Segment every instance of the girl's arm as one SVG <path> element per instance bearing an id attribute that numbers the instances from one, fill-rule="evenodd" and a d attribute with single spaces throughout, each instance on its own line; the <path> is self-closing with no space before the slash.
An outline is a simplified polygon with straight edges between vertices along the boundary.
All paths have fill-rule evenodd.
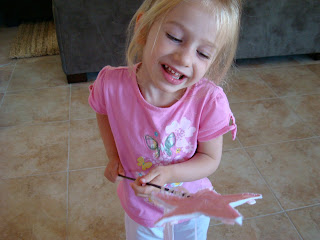
<path id="1" fill-rule="evenodd" d="M 208 176 L 215 172 L 218 167 L 220 163 L 222 153 L 223 139 L 223 135 L 216 138 L 206 142 L 199 142 L 197 150 L 195 155 L 191 159 L 187 161 L 182 163 L 165 166 L 160 166 L 153 169 L 146 175 L 138 179 L 133 183 L 131 185 L 137 195 L 144 195 L 151 194 L 149 193 L 155 189 L 148 186 L 144 186 L 146 182 L 150 182 L 162 186 L 167 183 L 180 182 L 185 182 L 197 180 Z"/>
<path id="2" fill-rule="evenodd" d="M 102 115 L 97 113 L 96 116 L 100 132 L 106 151 L 107 156 L 109 160 L 104 174 L 107 179 L 112 182 L 115 182 L 117 179 L 118 173 L 124 175 L 125 175 L 124 170 L 119 158 L 118 153 L 116 146 L 111 129 L 107 115 Z"/>

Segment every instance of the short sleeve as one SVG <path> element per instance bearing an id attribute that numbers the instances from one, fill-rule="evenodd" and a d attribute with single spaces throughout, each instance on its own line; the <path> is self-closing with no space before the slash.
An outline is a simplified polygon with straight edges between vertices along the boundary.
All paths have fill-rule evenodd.
<path id="1" fill-rule="evenodd" d="M 207 100 L 200 119 L 200 124 L 199 128 L 198 141 L 203 142 L 208 141 L 212 139 L 222 135 L 230 131 L 232 132 L 232 137 L 234 141 L 236 137 L 237 127 L 235 119 L 231 111 L 227 97 L 222 89 L 214 98 L 210 98 L 210 100 Z"/>
<path id="2" fill-rule="evenodd" d="M 106 100 L 106 88 L 105 81 L 107 80 L 109 68 L 108 67 L 104 67 L 99 73 L 97 77 L 97 78 L 93 84 L 89 86 L 89 90 L 90 92 L 88 100 L 89 104 L 94 111 L 100 114 L 107 115 Z"/>

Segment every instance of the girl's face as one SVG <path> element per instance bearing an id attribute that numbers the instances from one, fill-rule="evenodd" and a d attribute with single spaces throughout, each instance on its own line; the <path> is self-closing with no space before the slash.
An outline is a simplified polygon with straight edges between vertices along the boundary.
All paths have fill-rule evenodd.
<path id="1" fill-rule="evenodd" d="M 151 88 L 155 91 L 163 91 L 161 92 L 176 94 L 184 91 L 184 89 L 198 82 L 204 76 L 215 56 L 216 48 L 214 40 L 216 36 L 216 19 L 197 1 L 184 2 L 184 1 L 169 12 L 164 19 L 160 19 L 153 24 L 147 37 L 143 52 L 142 65 L 139 71 L 138 80 L 144 84 L 144 87 Z"/>

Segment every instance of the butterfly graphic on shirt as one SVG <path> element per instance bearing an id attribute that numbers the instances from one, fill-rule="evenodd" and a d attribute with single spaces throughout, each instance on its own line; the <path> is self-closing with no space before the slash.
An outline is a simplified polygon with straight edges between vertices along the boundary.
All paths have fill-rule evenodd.
<path id="1" fill-rule="evenodd" d="M 139 157 L 137 160 L 138 164 L 137 162 L 137 165 L 142 167 L 142 171 L 143 169 L 144 171 L 148 169 L 149 168 L 151 168 L 152 164 L 151 162 L 145 162 L 145 159 L 143 157 Z"/>
<path id="2" fill-rule="evenodd" d="M 148 135 L 145 136 L 145 140 L 148 147 L 150 149 L 155 151 L 154 156 L 159 159 L 161 151 L 169 156 L 171 156 L 172 155 L 171 148 L 175 145 L 176 141 L 176 137 L 174 133 L 172 131 L 172 133 L 168 135 L 164 143 L 159 146 L 157 140 L 152 137 Z"/>

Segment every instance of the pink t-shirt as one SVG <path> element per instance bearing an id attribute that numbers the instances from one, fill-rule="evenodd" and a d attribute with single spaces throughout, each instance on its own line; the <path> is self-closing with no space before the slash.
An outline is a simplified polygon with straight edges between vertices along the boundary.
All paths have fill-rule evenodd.
<path id="1" fill-rule="evenodd" d="M 188 88 L 182 98 L 171 106 L 166 108 L 156 107 L 145 101 L 139 89 L 136 79 L 136 75 L 126 67 L 113 67 L 107 66 L 102 69 L 93 85 L 90 86 L 89 104 L 97 113 L 107 115 L 109 120 L 120 159 L 127 176 L 135 178 L 146 174 L 155 166 L 180 163 L 188 160 L 195 154 L 198 142 L 208 141 L 230 131 L 235 139 L 237 127 L 226 96 L 222 89 L 207 79 L 202 79 L 194 85 Z M 122 180 L 118 186 L 117 192 L 122 205 L 127 214 L 136 222 L 147 227 L 153 227 L 155 222 L 163 215 L 163 210 L 155 206 L 147 199 L 135 196 L 134 192 L 130 186 L 130 180 Z M 196 181 L 169 184 L 165 186 L 170 188 L 181 186 L 191 193 L 207 188 L 213 188 L 207 177 Z"/>

